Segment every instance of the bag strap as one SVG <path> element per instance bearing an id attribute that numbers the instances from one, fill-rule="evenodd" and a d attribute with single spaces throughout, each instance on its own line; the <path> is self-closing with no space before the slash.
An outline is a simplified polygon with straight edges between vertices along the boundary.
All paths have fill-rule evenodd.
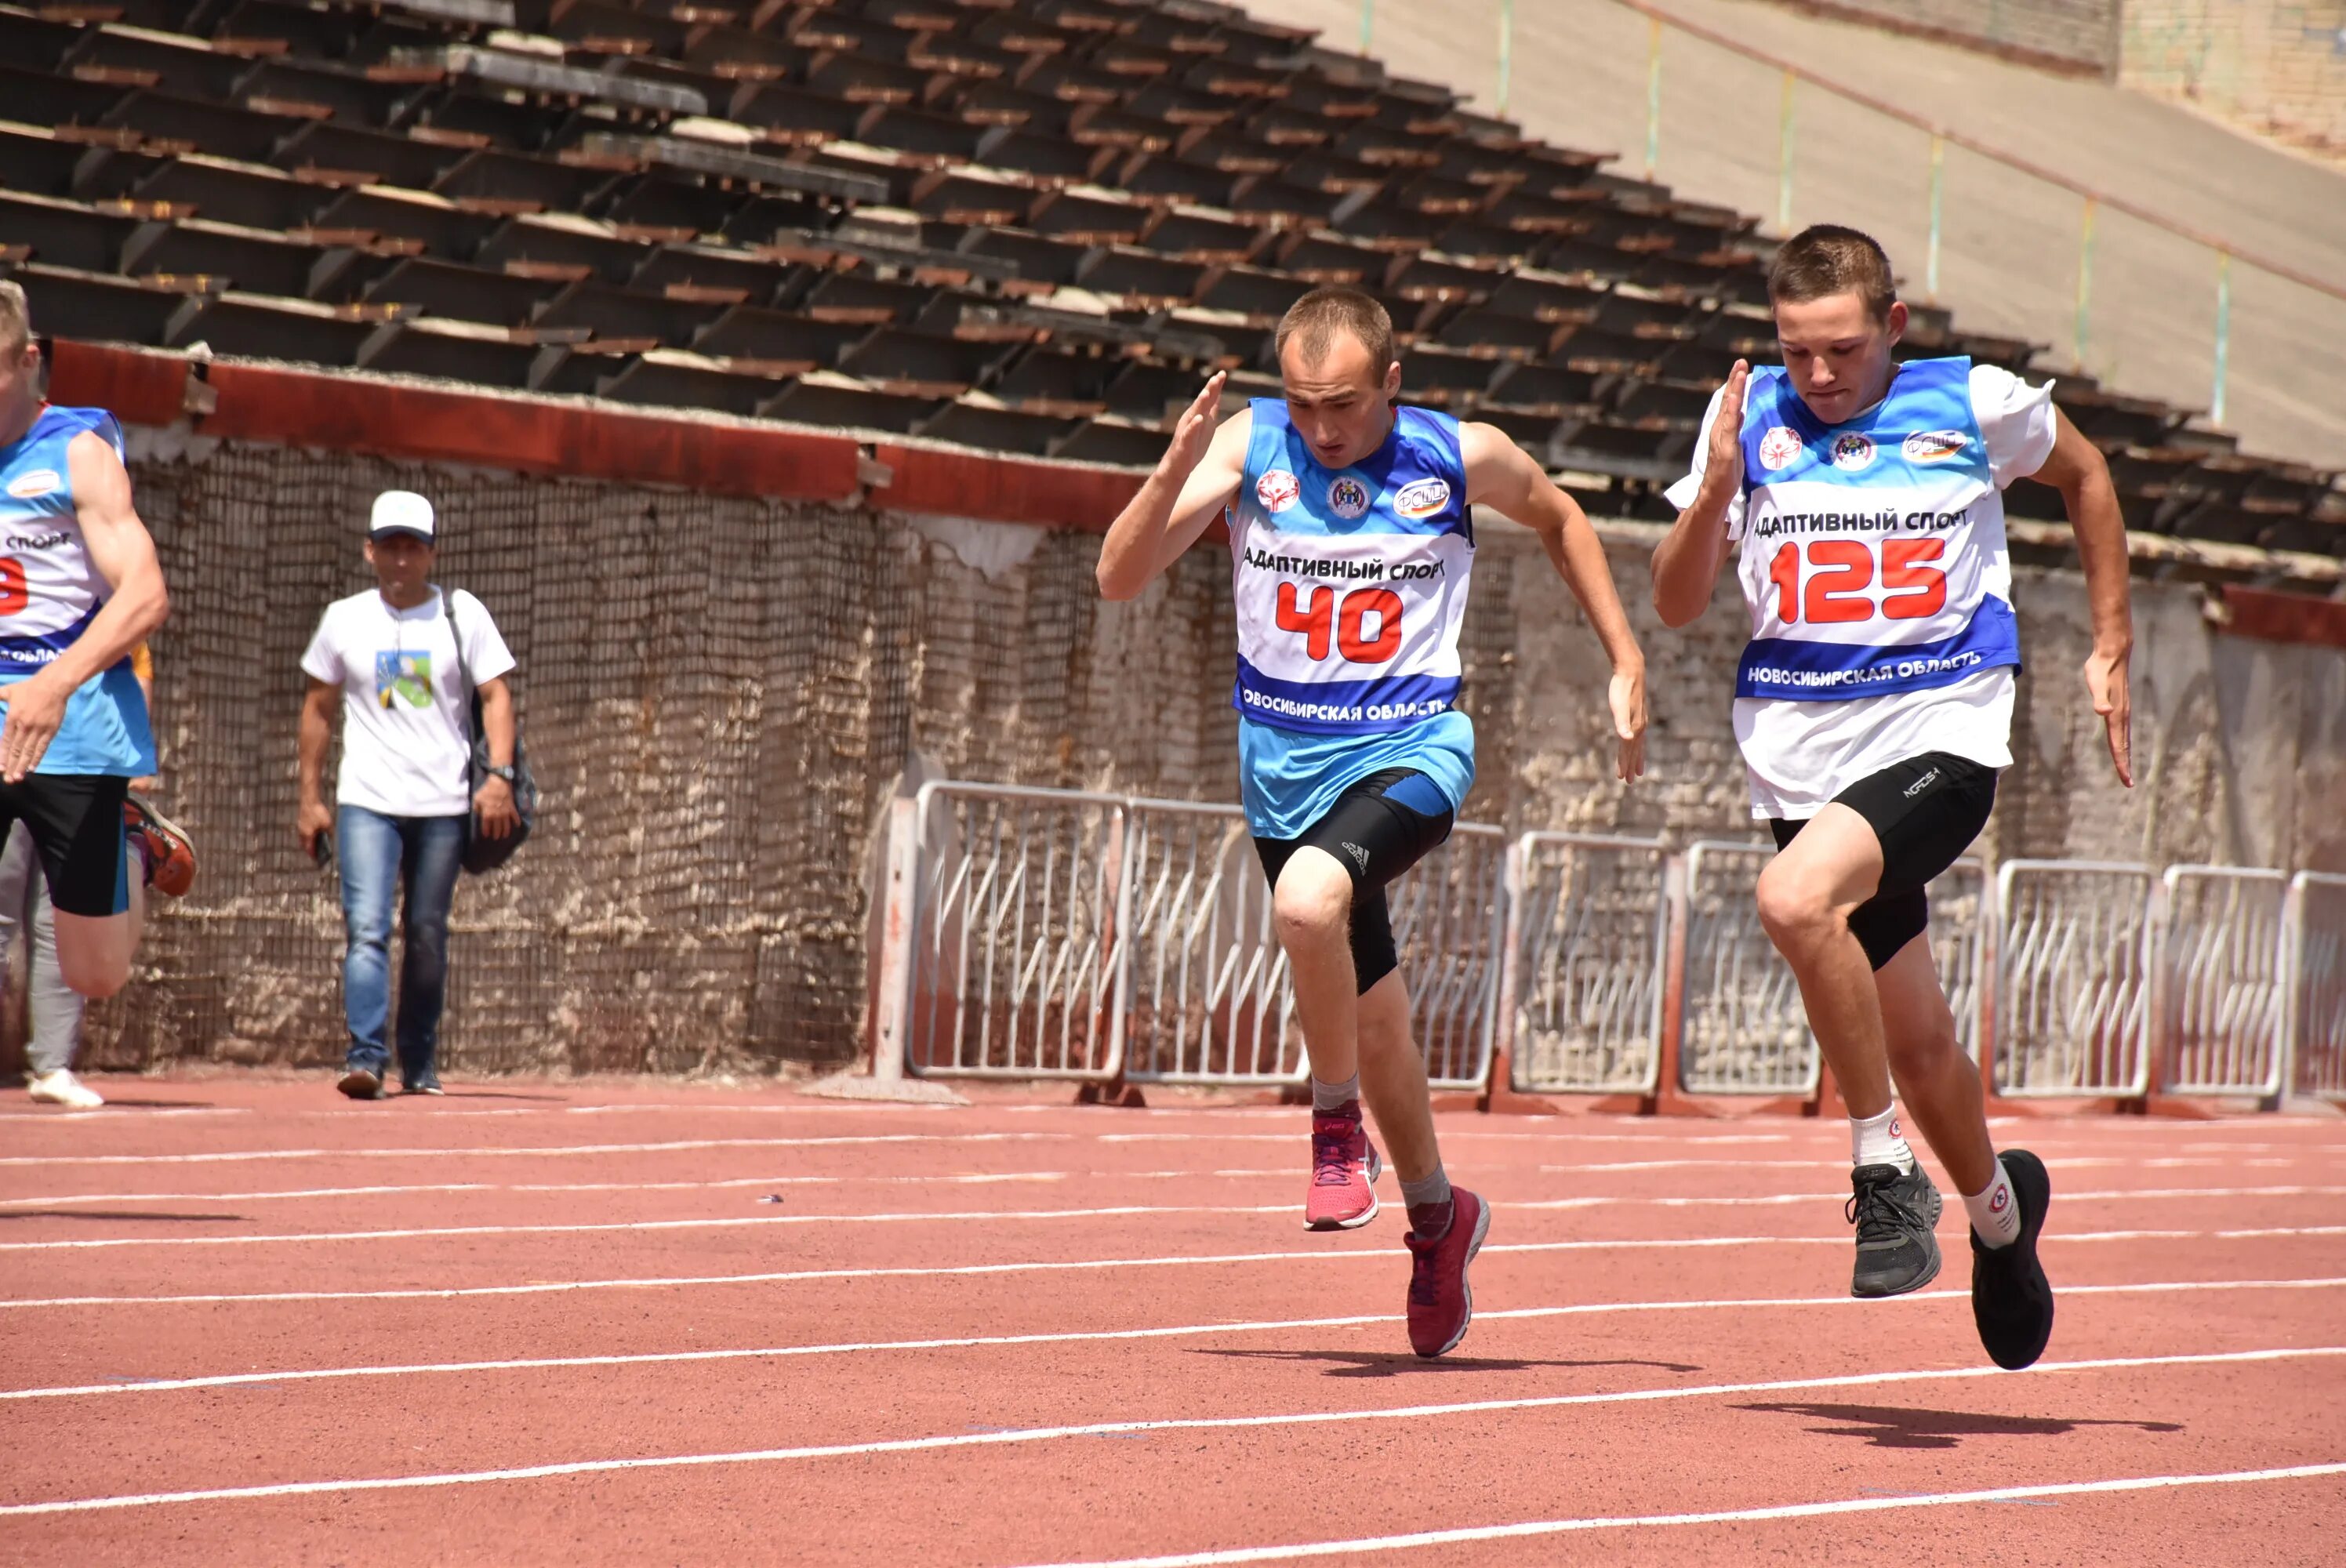
<path id="1" fill-rule="evenodd" d="M 463 696 L 460 705 L 469 747 L 474 739 L 472 718 L 472 708 L 477 694 L 464 659 L 462 628 L 454 613 L 454 589 L 442 588 L 444 614 L 450 626 Z"/>

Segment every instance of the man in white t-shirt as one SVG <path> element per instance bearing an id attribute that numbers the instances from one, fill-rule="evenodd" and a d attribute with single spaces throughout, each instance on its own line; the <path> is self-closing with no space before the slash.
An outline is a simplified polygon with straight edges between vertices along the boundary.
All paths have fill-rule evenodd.
<path id="1" fill-rule="evenodd" d="M 374 501 L 364 552 L 379 586 L 329 606 L 301 662 L 309 685 L 300 728 L 300 838 L 322 860 L 321 836 L 336 835 L 347 938 L 343 989 L 350 1039 L 340 1090 L 354 1099 L 380 1097 L 387 1067 L 388 951 L 394 901 L 404 882 L 403 948 L 396 1031 L 402 1084 L 408 1093 L 440 1094 L 435 1051 L 444 993 L 448 917 L 470 818 L 477 810 L 483 833 L 504 838 L 518 822 L 512 789 L 516 723 L 505 677 L 515 663 L 485 609 L 467 592 L 444 595 L 432 585 L 436 519 L 428 499 L 394 490 Z M 492 768 L 477 794 L 470 789 L 471 730 L 465 677 L 478 691 Z M 344 718 L 336 810 L 324 804 L 322 777 L 338 697 Z"/>
<path id="2" fill-rule="evenodd" d="M 1751 372 L 1739 361 L 1707 413 L 1690 472 L 1668 492 L 1680 514 L 1653 557 L 1655 606 L 1669 626 L 1688 625 L 1705 610 L 1734 541 L 1753 633 L 1738 671 L 1733 725 L 1749 772 L 1753 816 L 1769 820 L 1780 852 L 1759 879 L 1759 913 L 1798 979 L 1809 1019 L 1852 1119 L 1856 1296 L 1882 1298 L 1921 1288 L 1938 1274 L 1940 1196 L 1901 1134 L 1892 1084 L 1960 1193 L 1971 1224 L 1974 1324 L 1993 1360 L 2016 1369 L 2040 1357 L 2053 1326 L 2054 1297 L 2035 1253 L 2050 1183 L 2034 1154 L 1993 1148 L 1976 1069 L 1960 1046 L 1928 944 L 1926 890 L 1984 827 L 2008 749 L 2018 648 L 2001 492 L 2028 477 L 2061 492 L 2086 572 L 2095 641 L 2083 677 L 2121 782 L 2130 787 L 2127 677 L 2131 634 L 2125 528 L 2104 457 L 2051 402 L 2049 389 L 1964 358 L 1893 361 L 1907 318 L 1882 248 L 1862 232 L 1820 225 L 1787 240 L 1770 265 L 1769 286 L 1784 365 Z"/>

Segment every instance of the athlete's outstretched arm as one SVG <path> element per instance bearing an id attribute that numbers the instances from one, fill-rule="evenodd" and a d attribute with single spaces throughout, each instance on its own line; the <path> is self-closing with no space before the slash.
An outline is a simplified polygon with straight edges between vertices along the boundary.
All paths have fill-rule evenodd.
<path id="1" fill-rule="evenodd" d="M 2077 544 L 2087 585 L 2094 642 L 2082 673 L 2095 712 L 2104 718 L 2110 756 L 2122 784 L 2131 789 L 2129 662 L 2131 649 L 2130 575 L 2123 518 L 2104 454 L 2056 408 L 2056 440 L 2045 462 L 2031 478 L 2060 491 Z"/>
<path id="2" fill-rule="evenodd" d="M 1617 775 L 1626 780 L 1643 775 L 1643 735 L 1647 726 L 1644 660 L 1617 593 L 1602 545 L 1576 501 L 1555 485 L 1538 463 L 1501 430 L 1484 423 L 1463 423 L 1459 428 L 1469 503 L 1487 504 L 1537 534 L 1553 564 L 1586 614 L 1613 667 L 1607 696 L 1617 745 Z"/>
<path id="3" fill-rule="evenodd" d="M 1652 560 L 1653 601 L 1663 622 L 1675 629 L 1691 623 L 1706 610 L 1728 555 L 1727 515 L 1730 504 L 1739 493 L 1742 470 L 1740 447 L 1744 398 L 1749 376 L 1748 361 L 1738 360 L 1731 371 L 1708 431 L 1702 483 L 1695 501 L 1680 513 L 1671 531 L 1656 548 Z"/>
<path id="4" fill-rule="evenodd" d="M 128 476 L 109 442 L 86 430 L 68 443 L 67 461 L 84 545 L 94 565 L 111 591 L 106 603 L 76 641 L 34 676 L 5 688 L 6 718 L 0 728 L 0 780 L 17 783 L 37 766 L 62 722 L 68 697 L 88 678 L 119 662 L 165 621 L 168 608 L 168 594 L 151 538 L 134 510 Z"/>
<path id="5" fill-rule="evenodd" d="M 1168 450 L 1147 482 L 1113 523 L 1103 545 L 1096 576 L 1103 596 L 1115 601 L 1134 598 L 1181 555 L 1229 502 L 1242 478 L 1245 453 L 1251 428 L 1251 413 L 1243 412 L 1216 429 L 1214 422 L 1226 376 L 1218 372 L 1206 384 L 1179 422 Z"/>

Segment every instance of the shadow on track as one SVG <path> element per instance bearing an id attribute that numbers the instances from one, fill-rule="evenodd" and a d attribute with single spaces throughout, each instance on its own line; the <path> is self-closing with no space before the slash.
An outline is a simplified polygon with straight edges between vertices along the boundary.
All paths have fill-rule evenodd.
<path id="1" fill-rule="evenodd" d="M 2184 1431 L 2180 1422 L 2021 1417 L 1888 1407 L 1789 1402 L 1739 1405 L 1733 1408 L 1757 1412 L 1796 1415 L 1829 1424 L 1808 1427 L 1810 1433 L 1863 1439 L 1875 1447 L 1914 1450 L 1953 1450 L 1966 1437 L 2057 1437 L 2088 1426 L 2132 1427 L 2146 1432 L 2165 1433 Z"/>
<path id="2" fill-rule="evenodd" d="M 1194 1349 L 1188 1353 L 1252 1360 L 1331 1363 L 1326 1376 L 1344 1378 L 1386 1377 L 1442 1371 L 1508 1372 L 1542 1368 L 1563 1369 L 1636 1367 L 1686 1373 L 1702 1370 L 1698 1365 L 1647 1359 L 1541 1359 L 1449 1355 L 1433 1361 L 1404 1352 L 1215 1349 Z"/>

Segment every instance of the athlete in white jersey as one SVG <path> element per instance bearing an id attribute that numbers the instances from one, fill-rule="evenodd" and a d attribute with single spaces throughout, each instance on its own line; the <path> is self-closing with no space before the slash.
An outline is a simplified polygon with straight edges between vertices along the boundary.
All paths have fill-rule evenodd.
<path id="1" fill-rule="evenodd" d="M 1907 318 L 1881 247 L 1856 230 L 1819 226 L 1786 242 L 1769 276 L 1783 367 L 1750 372 L 1739 361 L 1708 413 L 1691 472 L 1668 493 L 1682 512 L 1653 558 L 1655 605 L 1669 626 L 1699 616 L 1736 540 L 1753 635 L 1739 671 L 1733 721 L 1750 776 L 1754 816 L 1769 820 L 1780 850 L 1758 883 L 1760 916 L 1798 978 L 1809 1019 L 1852 1119 L 1856 1296 L 1889 1296 L 1920 1288 L 1937 1274 L 1940 1196 L 1900 1133 L 1892 1084 L 1962 1195 L 1971 1225 L 1975 1326 L 1993 1360 L 2016 1369 L 2041 1356 L 2053 1325 L 2053 1294 L 2035 1254 L 2050 1183 L 2035 1155 L 1992 1146 L 1977 1070 L 1960 1046 L 1928 944 L 1926 889 L 1985 825 L 2008 748 L 2018 651 L 2000 493 L 2022 476 L 2059 490 L 2078 542 L 2091 604 L 2095 646 L 2083 673 L 2121 782 L 2129 787 L 2127 559 L 2120 514 L 2103 456 L 2051 403 L 2049 389 L 1961 358 L 1892 361 Z"/>
<path id="2" fill-rule="evenodd" d="M 31 335 L 28 302 L 17 284 L 0 281 L 0 838 L 19 819 L 26 820 L 51 895 L 58 968 L 68 987 L 88 997 L 112 995 L 127 980 L 142 920 L 145 875 L 132 876 L 124 821 L 128 781 L 156 769 L 146 705 L 132 669 L 130 653 L 165 620 L 168 601 L 152 541 L 135 512 L 114 420 L 101 411 L 56 408 L 42 401 L 42 356 Z"/>
<path id="3" fill-rule="evenodd" d="M 1621 778 L 1642 772 L 1643 662 L 1618 603 L 1601 546 L 1576 504 L 1498 429 L 1394 403 L 1401 374 L 1386 311 L 1359 290 L 1324 287 L 1297 300 L 1277 331 L 1284 398 L 1262 400 L 1215 428 L 1224 377 L 1214 375 L 1179 422 L 1168 453 L 1107 534 L 1097 573 L 1106 597 L 1135 598 L 1219 516 L 1229 521 L 1239 653 L 1236 686 L 1245 810 L 1268 879 L 1313 1079 L 1313 1161 L 1304 1221 L 1313 1230 L 1350 1229 L 1374 1217 L 1379 1158 L 1362 1125 L 1364 1098 L 1399 1176 L 1414 1263 L 1406 1314 L 1412 1348 L 1431 1358 L 1457 1345 L 1472 1317 L 1466 1269 L 1487 1230 L 1490 1211 L 1474 1193 L 1451 1186 L 1440 1161 L 1423 1061 L 1413 1044 L 1383 888 L 1447 837 L 1474 776 L 1472 724 L 1454 706 L 1461 675 L 1457 641 L 1475 548 L 1471 504 L 1482 503 L 1533 528 L 1586 613 L 1613 665 L 1608 697 Z"/>

